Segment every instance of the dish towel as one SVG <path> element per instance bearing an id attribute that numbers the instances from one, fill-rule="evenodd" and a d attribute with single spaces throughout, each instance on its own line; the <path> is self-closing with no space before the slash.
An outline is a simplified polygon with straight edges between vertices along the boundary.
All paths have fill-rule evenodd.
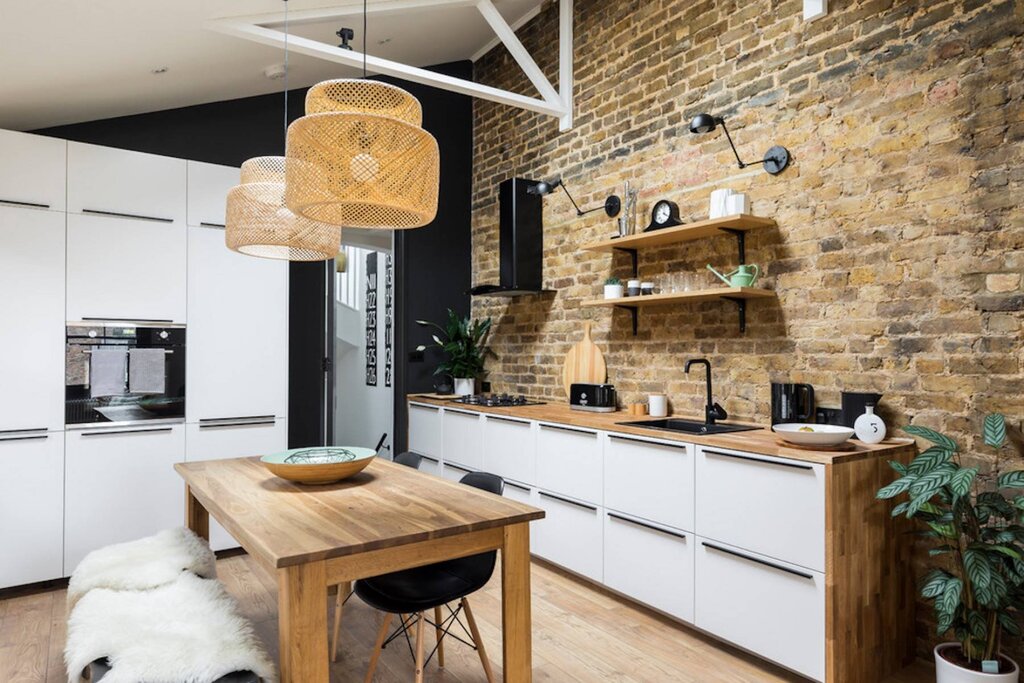
<path id="1" fill-rule="evenodd" d="M 166 354 L 164 349 L 142 349 L 134 348 L 129 351 L 129 392 L 133 394 L 163 394 L 166 389 Z"/>
<path id="2" fill-rule="evenodd" d="M 109 396 L 120 396 L 125 394 L 125 382 L 127 362 L 127 350 L 123 348 L 96 348 L 91 351 L 89 367 L 90 371 L 90 396 L 94 398 Z"/>

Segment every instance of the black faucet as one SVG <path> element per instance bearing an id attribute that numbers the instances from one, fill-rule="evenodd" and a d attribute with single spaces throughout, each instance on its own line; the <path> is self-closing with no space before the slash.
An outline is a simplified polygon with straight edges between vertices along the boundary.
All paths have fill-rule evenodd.
<path id="1" fill-rule="evenodd" d="M 723 407 L 713 401 L 711 366 L 710 361 L 705 358 L 688 359 L 685 364 L 684 371 L 688 374 L 692 365 L 697 364 L 705 365 L 706 371 L 707 401 L 705 408 L 705 421 L 707 425 L 714 425 L 716 420 L 724 420 L 729 416 Z"/>

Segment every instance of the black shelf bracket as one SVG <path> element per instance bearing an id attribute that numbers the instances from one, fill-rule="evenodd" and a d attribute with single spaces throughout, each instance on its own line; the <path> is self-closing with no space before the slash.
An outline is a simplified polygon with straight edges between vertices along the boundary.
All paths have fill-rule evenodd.
<path id="1" fill-rule="evenodd" d="M 746 231 L 733 228 L 720 228 L 725 232 L 727 232 L 736 236 L 738 244 L 738 262 L 741 266 L 746 263 L 745 240 Z"/>
<path id="2" fill-rule="evenodd" d="M 615 250 L 624 253 L 628 253 L 631 258 L 632 270 L 634 279 L 639 277 L 638 268 L 638 249 L 615 247 Z"/>
<path id="3" fill-rule="evenodd" d="M 723 299 L 736 303 L 738 307 L 739 326 L 739 330 L 741 333 L 745 332 L 746 326 L 746 299 L 737 297 L 724 296 Z"/>
<path id="4" fill-rule="evenodd" d="M 615 308 L 622 309 L 629 311 L 631 315 L 632 327 L 632 332 L 634 337 L 637 336 L 638 330 L 638 307 L 630 306 L 616 305 Z"/>

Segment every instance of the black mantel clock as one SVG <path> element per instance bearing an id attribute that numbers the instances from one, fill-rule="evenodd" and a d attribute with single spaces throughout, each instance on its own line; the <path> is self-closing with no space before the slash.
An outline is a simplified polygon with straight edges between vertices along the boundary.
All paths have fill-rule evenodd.
<path id="1" fill-rule="evenodd" d="M 682 224 L 679 213 L 679 208 L 677 204 L 668 200 L 660 200 L 653 205 L 650 225 L 643 230 L 647 232 L 670 227 L 678 226 Z"/>

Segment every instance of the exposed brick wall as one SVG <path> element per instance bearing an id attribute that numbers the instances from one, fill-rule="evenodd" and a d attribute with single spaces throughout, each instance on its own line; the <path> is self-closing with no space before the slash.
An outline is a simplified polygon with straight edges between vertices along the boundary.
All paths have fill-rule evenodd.
<path id="1" fill-rule="evenodd" d="M 608 361 L 609 377 L 626 401 L 641 399 L 646 391 L 667 391 L 675 412 L 702 415 L 703 384 L 681 372 L 684 358 L 707 355 L 715 366 L 716 397 L 735 418 L 769 420 L 769 381 L 811 382 L 821 404 L 838 406 L 840 389 L 884 392 L 883 415 L 892 429 L 911 420 L 951 432 L 972 450 L 982 414 L 999 408 L 1017 425 L 1024 416 L 1024 353 L 1020 344 L 1024 304 L 1024 0 L 872 0 L 836 2 L 826 19 L 804 23 L 799 0 L 710 1 L 670 0 L 575 0 L 575 127 L 561 134 L 554 119 L 478 100 L 475 114 L 474 283 L 497 282 L 497 183 L 513 175 L 542 178 L 561 173 L 580 204 L 594 206 L 629 180 L 641 189 L 639 227 L 646 226 L 652 201 L 666 196 L 679 204 L 685 221 L 706 218 L 710 190 L 721 186 L 751 194 L 755 214 L 776 218 L 778 229 L 750 233 L 747 261 L 768 267 L 764 284 L 778 292 L 778 300 L 750 303 L 746 335 L 738 334 L 736 307 L 727 302 L 645 309 L 634 339 L 626 312 L 579 308 L 580 301 L 600 296 L 605 277 L 628 275 L 628 258 L 578 251 L 581 244 L 611 236 L 616 226 L 601 213 L 576 220 L 565 196 L 545 198 L 545 282 L 558 293 L 507 300 L 476 299 L 473 314 L 496 320 L 489 374 L 495 389 L 561 399 L 561 361 L 589 318 Z M 641 277 L 663 284 L 666 273 L 701 270 L 707 262 L 730 270 L 736 259 L 734 239 L 724 237 L 641 253 Z M 773 143 L 788 146 L 795 162 L 776 178 L 754 168 L 738 171 L 722 132 L 697 137 L 687 133 L 688 119 L 702 111 L 725 116 L 743 157 L 756 158 Z M 518 34 L 553 82 L 557 76 L 557 7 L 549 5 Z M 506 50 L 498 47 L 476 63 L 478 81 L 536 95 Z M 922 653 L 928 649 L 930 613 L 918 614 Z"/>

